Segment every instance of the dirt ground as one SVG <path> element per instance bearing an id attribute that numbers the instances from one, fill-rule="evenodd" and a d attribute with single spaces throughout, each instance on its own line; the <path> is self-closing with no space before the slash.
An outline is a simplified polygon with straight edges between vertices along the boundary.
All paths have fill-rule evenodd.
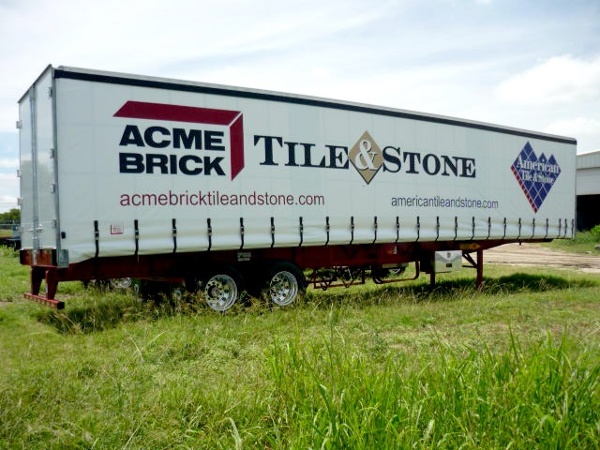
<path id="1" fill-rule="evenodd" d="M 569 268 L 579 270 L 583 272 L 600 274 L 600 251 L 595 254 L 583 255 L 574 254 L 550 249 L 534 244 L 522 243 L 524 244 L 508 244 L 488 250 L 484 251 L 484 263 L 513 265 L 520 266 L 540 266 L 558 268 Z"/>

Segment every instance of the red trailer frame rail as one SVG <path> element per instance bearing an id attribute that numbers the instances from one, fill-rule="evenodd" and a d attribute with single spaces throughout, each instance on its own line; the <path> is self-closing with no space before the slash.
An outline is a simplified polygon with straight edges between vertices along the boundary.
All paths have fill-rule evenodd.
<path id="1" fill-rule="evenodd" d="M 24 296 L 33 301 L 58 309 L 64 308 L 64 303 L 55 298 L 60 282 L 77 280 L 86 281 L 131 277 L 143 279 L 193 283 L 220 268 L 235 269 L 247 283 L 262 278 L 274 263 L 286 262 L 301 270 L 313 270 L 309 280 L 315 289 L 327 289 L 337 287 L 347 288 L 353 285 L 365 283 L 368 271 L 376 284 L 393 283 L 415 280 L 424 272 L 430 274 L 430 284 L 436 284 L 436 274 L 432 264 L 434 252 L 460 250 L 469 267 L 476 268 L 475 286 L 481 287 L 483 283 L 483 253 L 485 249 L 517 241 L 485 240 L 486 241 L 404 243 L 392 244 L 370 244 L 250 250 L 188 253 L 160 255 L 146 255 L 106 258 L 95 258 L 63 268 L 55 266 L 56 256 L 52 251 L 45 250 L 36 255 L 37 264 L 32 263 L 34 255 L 30 250 L 21 250 L 21 263 L 31 265 L 31 291 Z M 408 263 L 415 263 L 415 276 L 383 278 L 381 274 L 389 268 L 401 267 Z M 319 274 L 319 269 L 337 268 L 338 273 L 327 277 Z M 347 276 L 351 271 L 355 271 L 355 276 Z M 45 283 L 45 293 L 40 291 Z"/>

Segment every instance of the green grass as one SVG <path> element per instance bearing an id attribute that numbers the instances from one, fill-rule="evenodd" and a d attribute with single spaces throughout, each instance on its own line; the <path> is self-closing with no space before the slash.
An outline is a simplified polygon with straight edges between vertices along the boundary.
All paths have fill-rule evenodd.
<path id="1" fill-rule="evenodd" d="M 444 276 L 433 289 L 423 280 L 403 285 L 363 286 L 348 290 L 310 291 L 304 301 L 288 309 L 271 308 L 256 302 L 220 315 L 190 299 L 145 303 L 127 294 L 83 289 L 78 282 L 60 286 L 58 295 L 68 306 L 59 312 L 20 299 L 28 285 L 27 272 L 8 249 L 0 252 L 0 449 L 143 449 L 248 449 L 499 448 L 598 449 L 600 440 L 600 276 L 573 272 L 487 266 L 484 288 L 474 289 L 474 271 Z"/>
<path id="2" fill-rule="evenodd" d="M 551 248 L 582 254 L 590 254 L 600 255 L 600 251 L 595 248 L 596 246 L 600 245 L 600 224 L 590 230 L 582 231 L 578 231 L 573 239 L 556 239 L 545 245 Z"/>

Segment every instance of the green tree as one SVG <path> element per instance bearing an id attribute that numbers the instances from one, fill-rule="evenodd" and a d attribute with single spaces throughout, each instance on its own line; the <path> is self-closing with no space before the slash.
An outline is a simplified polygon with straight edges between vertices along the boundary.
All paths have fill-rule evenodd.
<path id="1" fill-rule="evenodd" d="M 20 209 L 14 208 L 4 213 L 0 213 L 0 223 L 10 223 L 14 222 L 19 223 L 20 221 Z"/>

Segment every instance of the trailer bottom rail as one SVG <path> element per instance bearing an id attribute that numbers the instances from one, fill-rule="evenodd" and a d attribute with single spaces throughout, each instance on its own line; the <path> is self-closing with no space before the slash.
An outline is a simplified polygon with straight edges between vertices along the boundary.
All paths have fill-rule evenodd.
<path id="1" fill-rule="evenodd" d="M 42 295 L 38 295 L 30 293 L 24 293 L 24 297 L 31 301 L 38 303 L 57 309 L 57 310 L 64 309 L 65 304 L 61 301 L 54 299 L 50 299 Z"/>

